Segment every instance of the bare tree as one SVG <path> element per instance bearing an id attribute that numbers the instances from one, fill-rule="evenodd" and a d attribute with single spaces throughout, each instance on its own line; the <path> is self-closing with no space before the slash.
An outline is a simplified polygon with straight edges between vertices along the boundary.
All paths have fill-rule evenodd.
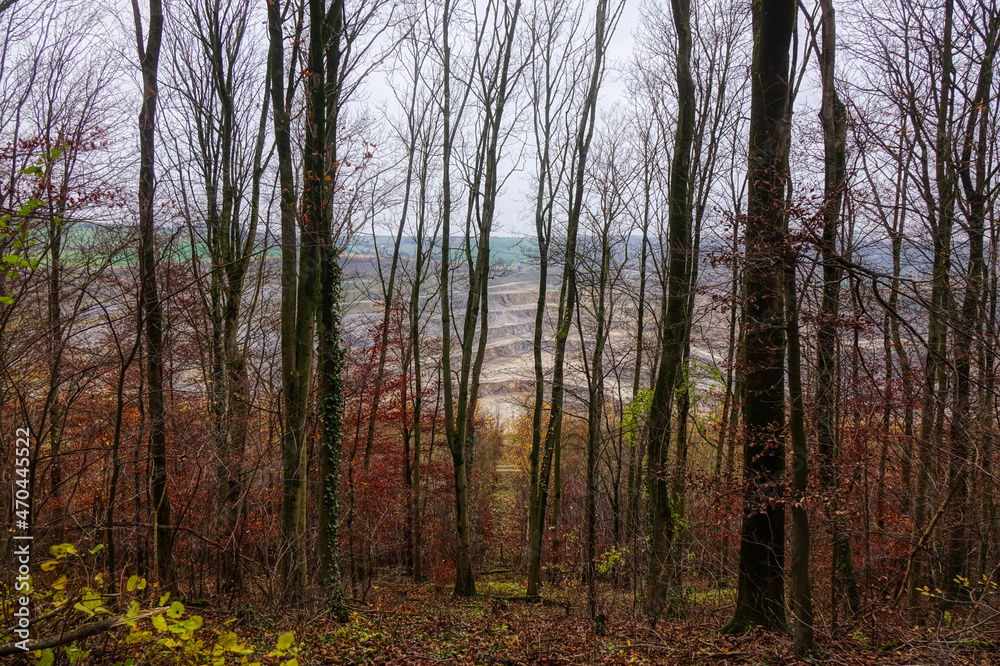
<path id="1" fill-rule="evenodd" d="M 564 408 L 566 347 L 576 305 L 576 258 L 579 223 L 582 211 L 588 152 L 594 132 L 598 94 L 605 70 L 605 57 L 608 40 L 613 33 L 622 7 L 610 7 L 608 0 L 598 0 L 596 7 L 592 62 L 586 94 L 579 110 L 579 121 L 575 132 L 574 163 L 570 176 L 572 192 L 568 210 L 562 281 L 558 311 L 549 420 L 547 425 L 537 494 L 532 519 L 533 530 L 530 535 L 529 588 L 537 590 L 541 558 L 542 537 L 550 474 L 553 462 L 553 453 L 557 450 L 562 434 L 562 420 Z"/>

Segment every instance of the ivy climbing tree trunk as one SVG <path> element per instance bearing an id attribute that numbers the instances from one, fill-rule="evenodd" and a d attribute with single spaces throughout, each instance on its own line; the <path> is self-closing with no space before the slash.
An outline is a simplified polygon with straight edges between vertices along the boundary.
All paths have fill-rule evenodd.
<path id="1" fill-rule="evenodd" d="M 344 604 L 339 558 L 340 486 L 341 439 L 344 411 L 343 379 L 344 351 L 341 346 L 341 268 L 339 262 L 339 250 L 332 233 L 332 201 L 337 181 L 337 124 L 340 95 L 341 34 L 344 26 L 344 0 L 334 0 L 328 11 L 325 0 L 311 0 L 310 77 L 308 86 L 313 122 L 308 125 L 317 134 L 313 138 L 307 130 L 307 146 L 312 138 L 321 158 L 313 167 L 318 169 L 319 179 L 305 178 L 307 200 L 322 207 L 319 212 L 320 294 L 318 320 L 319 331 L 318 374 L 320 435 L 319 460 L 320 505 L 318 509 L 318 543 L 320 575 L 331 614 L 340 621 L 347 621 L 348 615 Z M 316 191 L 307 188 L 310 184 Z"/>
<path id="2" fill-rule="evenodd" d="M 776 630 L 785 627 L 784 585 L 785 511 L 779 499 L 783 491 L 785 467 L 784 334 L 783 307 L 787 164 L 790 139 L 790 124 L 788 116 L 789 82 L 789 52 L 797 4 L 793 0 L 755 1 L 752 6 L 754 42 L 751 70 L 751 106 L 748 158 L 748 216 L 745 232 L 744 302 L 743 307 L 745 364 L 740 368 L 745 377 L 744 426 L 744 481 L 737 596 L 734 616 L 722 631 L 742 634 L 754 625 Z"/>
<path id="3" fill-rule="evenodd" d="M 155 188 L 155 134 L 158 93 L 158 67 L 164 17 L 161 0 L 149 0 L 148 34 L 144 43 L 142 18 L 137 0 L 132 0 L 137 51 L 142 75 L 143 98 L 139 116 L 140 162 L 138 195 L 139 211 L 139 254 L 140 284 L 146 345 L 146 379 L 149 419 L 150 486 L 153 504 L 154 564 L 157 580 L 164 589 L 173 588 L 175 575 L 172 559 L 172 543 L 171 512 L 168 494 L 166 423 L 163 376 L 163 315 L 156 279 L 155 234 L 153 207 Z"/>

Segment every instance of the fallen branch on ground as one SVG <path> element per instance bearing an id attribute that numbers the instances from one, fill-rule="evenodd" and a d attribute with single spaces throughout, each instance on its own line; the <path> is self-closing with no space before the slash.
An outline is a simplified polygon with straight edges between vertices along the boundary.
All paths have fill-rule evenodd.
<path id="1" fill-rule="evenodd" d="M 168 611 L 169 607 L 161 607 L 141 612 L 130 618 L 125 615 L 116 616 L 103 620 L 82 625 L 71 630 L 55 635 L 28 641 L 26 651 L 18 646 L 18 642 L 8 643 L 0 646 L 0 656 L 46 649 L 60 646 L 101 634 L 121 626 L 125 626 L 129 620 L 134 621 L 147 618 Z"/>

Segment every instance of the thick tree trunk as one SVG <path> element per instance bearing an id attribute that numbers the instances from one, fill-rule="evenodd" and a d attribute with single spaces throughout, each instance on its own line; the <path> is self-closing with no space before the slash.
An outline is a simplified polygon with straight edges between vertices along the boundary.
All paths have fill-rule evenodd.
<path id="1" fill-rule="evenodd" d="M 749 186 L 744 283 L 745 404 L 743 412 L 744 430 L 744 487 L 737 598 L 734 616 L 723 631 L 742 633 L 754 625 L 776 630 L 785 626 L 784 586 L 785 512 L 779 498 L 783 491 L 785 464 L 783 258 L 785 243 L 786 189 L 790 128 L 788 115 L 789 83 L 789 50 L 797 5 L 790 0 L 753 4 L 754 46 L 751 73 L 751 105 L 748 178 Z"/>

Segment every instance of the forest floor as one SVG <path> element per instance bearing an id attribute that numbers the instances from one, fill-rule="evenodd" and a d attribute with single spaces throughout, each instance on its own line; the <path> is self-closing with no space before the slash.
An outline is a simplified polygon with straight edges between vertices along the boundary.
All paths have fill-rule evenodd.
<path id="1" fill-rule="evenodd" d="M 298 663 L 322 666 L 340 664 L 477 664 L 487 666 L 586 664 L 866 664 L 1000 664 L 995 624 L 991 641 L 979 633 L 973 639 L 956 628 L 908 629 L 889 612 L 842 628 L 835 639 L 818 632 L 819 654 L 807 663 L 794 658 L 790 635 L 756 632 L 740 636 L 724 636 L 717 632 L 732 612 L 732 596 L 717 594 L 695 595 L 684 619 L 661 621 L 652 629 L 629 597 L 605 595 L 607 619 L 603 634 L 595 633 L 595 624 L 588 617 L 584 589 L 564 586 L 540 603 L 511 599 L 523 593 L 523 582 L 479 581 L 477 598 L 455 599 L 442 587 L 385 581 L 372 585 L 365 604 L 352 603 L 351 623 L 341 625 L 319 617 L 304 621 L 295 630 L 301 649 Z M 861 627 L 877 627 L 878 635 L 866 635 Z"/>

